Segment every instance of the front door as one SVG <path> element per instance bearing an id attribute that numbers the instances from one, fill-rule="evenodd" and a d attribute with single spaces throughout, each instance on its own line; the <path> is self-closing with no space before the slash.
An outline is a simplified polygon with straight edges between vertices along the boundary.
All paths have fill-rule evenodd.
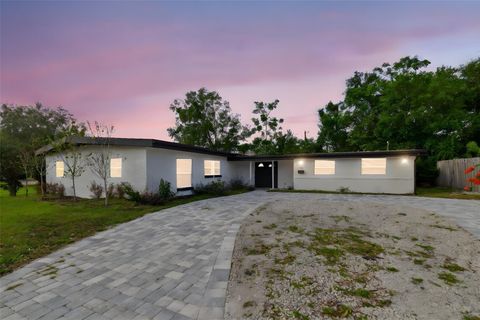
<path id="1" fill-rule="evenodd" d="M 263 162 L 255 162 L 255 187 L 260 188 L 272 188 L 272 161 L 265 161 Z M 278 161 L 273 161 L 274 169 L 273 167 L 274 180 L 274 188 L 278 188 Z"/>

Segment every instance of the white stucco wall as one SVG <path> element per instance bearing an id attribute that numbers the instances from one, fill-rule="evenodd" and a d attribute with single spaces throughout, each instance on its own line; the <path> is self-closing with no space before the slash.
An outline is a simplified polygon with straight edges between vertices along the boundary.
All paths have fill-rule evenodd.
<path id="1" fill-rule="evenodd" d="M 335 175 L 314 175 L 314 159 L 294 159 L 294 189 L 303 190 L 315 190 L 336 191 L 343 187 L 348 187 L 351 192 L 377 193 L 406 194 L 414 193 L 414 176 L 415 156 L 404 156 L 400 157 L 387 157 L 385 175 L 361 175 L 361 158 L 331 158 L 327 160 L 335 160 L 336 171 Z M 304 170 L 305 174 L 299 174 L 297 170 Z M 407 158 L 407 163 L 402 163 L 403 158 Z"/>
<path id="2" fill-rule="evenodd" d="M 147 188 L 149 191 L 154 192 L 158 190 L 160 178 L 170 182 L 173 190 L 177 190 L 176 181 L 176 159 L 192 159 L 192 186 L 194 187 L 200 184 L 206 184 L 215 180 L 221 180 L 228 183 L 233 179 L 241 179 L 246 183 L 248 180 L 248 167 L 227 161 L 226 157 L 221 156 L 197 153 L 174 150 L 155 148 L 147 148 Z M 204 169 L 204 160 L 219 160 L 221 177 L 209 178 L 205 178 Z"/>
<path id="3" fill-rule="evenodd" d="M 278 188 L 283 189 L 293 188 L 294 184 L 293 177 L 294 177 L 293 172 L 294 174 L 293 160 L 279 160 L 278 163 Z"/>
<path id="4" fill-rule="evenodd" d="M 145 148 L 133 147 L 111 146 L 112 158 L 122 158 L 122 177 L 116 178 L 109 178 L 109 183 L 117 184 L 123 182 L 129 182 L 135 189 L 143 191 L 146 187 L 146 152 Z M 46 179 L 47 183 L 60 183 L 64 185 L 66 190 L 66 195 L 73 196 L 73 190 L 71 178 L 65 177 L 56 177 L 55 164 L 57 160 L 62 160 L 62 157 L 57 154 L 51 154 L 46 157 L 47 170 Z M 87 166 L 84 172 L 81 176 L 76 178 L 76 192 L 78 197 L 85 198 L 91 198 L 93 193 L 89 190 L 92 180 L 103 186 L 103 181 L 93 173 L 91 169 Z M 82 154 L 85 162 L 87 155 L 96 151 L 97 146 L 83 146 L 78 149 Z"/>

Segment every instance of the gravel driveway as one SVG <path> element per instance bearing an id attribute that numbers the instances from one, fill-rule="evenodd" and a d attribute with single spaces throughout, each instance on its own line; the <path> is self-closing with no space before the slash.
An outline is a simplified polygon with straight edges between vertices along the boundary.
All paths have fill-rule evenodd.
<path id="1" fill-rule="evenodd" d="M 267 193 L 262 190 L 245 194 L 196 202 L 157 212 L 118 226 L 76 243 L 36 261 L 0 279 L 0 315 L 2 319 L 164 319 L 222 319 L 233 248 L 236 234 L 242 220 L 250 212 L 263 203 L 277 199 L 290 199 L 295 202 L 313 198 L 334 201 L 369 201 L 407 205 L 424 208 L 452 218 L 460 225 L 480 238 L 480 201 L 434 199 L 396 196 L 370 196 L 280 193 Z"/>

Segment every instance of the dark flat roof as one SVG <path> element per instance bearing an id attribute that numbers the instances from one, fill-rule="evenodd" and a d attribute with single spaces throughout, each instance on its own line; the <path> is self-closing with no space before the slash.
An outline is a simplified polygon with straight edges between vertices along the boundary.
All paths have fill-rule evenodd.
<path id="1" fill-rule="evenodd" d="M 120 138 L 109 138 L 109 145 L 119 146 L 140 147 L 146 147 L 167 149 L 198 153 L 222 156 L 226 157 L 233 154 L 217 151 L 213 151 L 206 148 L 189 145 L 166 141 L 154 139 Z M 105 143 L 105 139 L 96 139 L 89 137 L 68 137 L 68 143 L 76 145 L 101 145 Z M 48 153 L 53 150 L 53 145 L 46 145 L 36 151 L 36 154 Z M 60 141 L 60 143 L 66 143 L 65 138 L 64 141 Z"/>
<path id="2" fill-rule="evenodd" d="M 404 150 L 394 150 L 372 151 L 339 152 L 319 153 L 304 153 L 296 154 L 274 155 L 237 155 L 229 156 L 227 160 L 234 161 L 248 161 L 285 160 L 301 158 L 356 158 L 361 157 L 365 158 L 370 157 L 381 157 L 404 156 L 419 156 L 427 154 L 426 150 L 420 149 L 408 149 Z"/>
<path id="3" fill-rule="evenodd" d="M 278 160 L 286 160 L 298 158 L 345 158 L 368 157 L 376 157 L 407 156 L 405 155 L 416 156 L 425 155 L 427 152 L 421 149 L 399 150 L 341 152 L 319 153 L 306 153 L 296 154 L 274 155 L 247 155 L 214 151 L 201 147 L 166 141 L 154 139 L 118 138 L 110 138 L 110 145 L 118 146 L 141 147 L 146 147 L 168 149 L 189 152 L 222 156 L 226 157 L 230 161 L 255 161 Z M 71 137 L 66 140 L 58 142 L 65 143 L 68 139 L 68 143 L 79 145 L 99 145 L 103 144 L 105 140 L 101 139 L 96 139 L 89 137 Z M 53 150 L 53 145 L 46 145 L 36 151 L 36 154 L 48 153 Z"/>

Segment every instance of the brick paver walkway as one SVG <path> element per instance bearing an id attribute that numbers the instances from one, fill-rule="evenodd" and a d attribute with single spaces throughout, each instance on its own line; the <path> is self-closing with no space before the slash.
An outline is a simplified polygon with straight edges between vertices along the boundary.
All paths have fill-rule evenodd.
<path id="1" fill-rule="evenodd" d="M 438 212 L 454 220 L 480 238 L 480 201 L 447 200 L 411 197 L 273 193 L 256 191 L 247 194 L 201 201 L 164 210 L 118 226 L 76 243 L 36 261 L 0 279 L 0 316 L 3 320 L 20 319 L 172 319 L 222 319 L 235 236 L 243 218 L 262 203 L 279 199 L 290 199 L 294 202 L 312 198 L 331 201 L 368 201 L 415 206 Z"/>

